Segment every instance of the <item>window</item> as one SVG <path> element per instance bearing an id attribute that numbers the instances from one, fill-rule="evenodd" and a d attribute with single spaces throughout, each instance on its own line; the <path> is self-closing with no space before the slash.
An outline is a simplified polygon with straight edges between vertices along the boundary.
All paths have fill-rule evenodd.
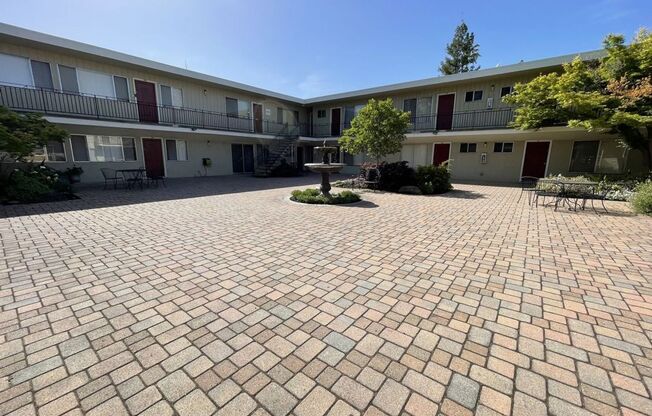
<path id="1" fill-rule="evenodd" d="M 355 116 L 355 110 L 353 106 L 346 106 L 344 109 L 344 125 L 348 127 Z"/>
<path id="2" fill-rule="evenodd" d="M 317 117 L 320 118 L 326 118 L 326 110 L 318 110 L 317 113 Z"/>
<path id="3" fill-rule="evenodd" d="M 505 86 L 501 88 L 500 96 L 501 98 L 511 93 L 512 91 L 512 87 L 510 86 Z"/>
<path id="4" fill-rule="evenodd" d="M 508 153 L 512 152 L 513 148 L 513 143 L 509 142 L 497 142 L 495 143 L 494 144 L 494 152 L 501 153 Z"/>
<path id="5" fill-rule="evenodd" d="M 74 161 L 114 162 L 127 161 L 136 161 L 135 142 L 134 138 L 111 136 L 99 136 L 91 135 L 87 136 L 79 135 L 72 135 L 70 139 L 73 152 Z"/>
<path id="6" fill-rule="evenodd" d="M 420 116 L 430 116 L 432 113 L 432 97 L 422 97 L 418 99 L 417 108 L 417 115 Z"/>
<path id="7" fill-rule="evenodd" d="M 469 102 L 482 100 L 483 95 L 483 91 L 481 90 L 476 90 L 474 91 L 467 91 L 465 94 L 465 102 Z"/>
<path id="8" fill-rule="evenodd" d="M 182 92 L 180 89 L 172 87 L 165 85 L 160 85 L 161 97 L 161 103 L 163 106 L 174 107 L 182 107 Z"/>
<path id="9" fill-rule="evenodd" d="M 86 70 L 77 68 L 76 71 L 79 88 L 79 92 L 83 94 L 94 95 L 104 97 L 115 98 L 114 82 L 112 76 L 104 73 Z"/>
<path id="10" fill-rule="evenodd" d="M 135 161 L 136 159 L 135 138 L 123 137 L 122 139 L 122 143 L 124 158 L 125 161 Z"/>
<path id="11" fill-rule="evenodd" d="M 51 72 L 50 64 L 46 62 L 36 61 L 32 60 L 31 65 L 32 73 L 34 81 L 34 85 L 38 88 L 50 89 L 50 90 L 54 89 Z"/>
<path id="12" fill-rule="evenodd" d="M 248 118 L 250 117 L 250 104 L 248 101 L 238 100 L 238 113 L 239 117 Z"/>
<path id="13" fill-rule="evenodd" d="M 229 98 L 227 96 L 226 101 L 226 106 L 227 114 L 233 116 L 237 116 L 238 114 L 238 103 L 237 99 Z"/>
<path id="14" fill-rule="evenodd" d="M 475 143 L 460 143 L 460 153 L 474 153 L 476 152 L 477 144 Z"/>
<path id="15" fill-rule="evenodd" d="M 50 161 L 66 161 L 66 157 L 64 147 L 64 143 L 56 141 L 49 141 L 46 146 L 47 160 Z"/>
<path id="16" fill-rule="evenodd" d="M 574 142 L 573 147 L 569 172 L 585 172 L 590 173 L 594 172 L 599 146 L 599 141 L 577 141 L 579 142 Z"/>
<path id="17" fill-rule="evenodd" d="M 167 139 L 166 142 L 167 160 L 174 161 L 184 161 L 188 160 L 187 155 L 187 145 L 185 140 Z"/>
<path id="18" fill-rule="evenodd" d="M 283 124 L 284 120 L 283 113 L 283 108 L 279 107 L 277 107 L 277 114 L 276 118 L 277 123 L 282 124 Z"/>
<path id="19" fill-rule="evenodd" d="M 0 83 L 4 84 L 20 86 L 29 86 L 33 85 L 30 73 L 29 60 L 26 58 L 10 55 L 0 54 Z"/>
<path id="20" fill-rule="evenodd" d="M 403 111 L 405 112 L 409 112 L 412 118 L 417 116 L 416 112 L 417 102 L 416 98 L 411 98 L 413 99 L 405 99 L 403 103 Z"/>
<path id="21" fill-rule="evenodd" d="M 79 93 L 79 87 L 77 77 L 76 69 L 74 68 L 63 65 L 58 65 L 59 71 L 61 86 L 62 91 L 72 93 Z"/>
<path id="22" fill-rule="evenodd" d="M 129 91 L 127 79 L 125 77 L 115 76 L 113 78 L 115 89 L 115 94 L 117 99 L 123 101 L 129 101 Z"/>

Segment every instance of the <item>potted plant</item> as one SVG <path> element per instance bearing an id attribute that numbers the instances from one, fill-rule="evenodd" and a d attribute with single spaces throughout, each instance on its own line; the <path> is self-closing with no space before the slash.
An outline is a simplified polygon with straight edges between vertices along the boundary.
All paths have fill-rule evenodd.
<path id="1" fill-rule="evenodd" d="M 74 166 L 67 169 L 63 172 L 68 178 L 69 179 L 69 183 L 72 184 L 79 183 L 81 180 L 81 175 L 83 171 L 82 167 L 78 166 Z"/>

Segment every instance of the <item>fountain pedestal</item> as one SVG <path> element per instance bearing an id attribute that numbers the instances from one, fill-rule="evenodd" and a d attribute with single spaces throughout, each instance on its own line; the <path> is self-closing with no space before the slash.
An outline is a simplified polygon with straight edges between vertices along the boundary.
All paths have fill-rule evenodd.
<path id="1" fill-rule="evenodd" d="M 327 171 L 322 171 L 321 174 L 321 181 L 320 190 L 323 195 L 329 197 L 330 199 L 330 192 L 331 188 L 330 179 L 330 173 Z"/>
<path id="2" fill-rule="evenodd" d="M 321 180 L 320 191 L 326 198 L 331 198 L 330 191 L 331 190 L 330 177 L 330 173 L 337 173 L 341 171 L 345 165 L 340 163 L 331 163 L 331 155 L 337 151 L 337 147 L 326 146 L 324 141 L 324 145 L 319 147 L 315 147 L 316 150 L 322 153 L 322 163 L 308 163 L 303 166 L 307 167 L 310 170 L 321 174 Z"/>

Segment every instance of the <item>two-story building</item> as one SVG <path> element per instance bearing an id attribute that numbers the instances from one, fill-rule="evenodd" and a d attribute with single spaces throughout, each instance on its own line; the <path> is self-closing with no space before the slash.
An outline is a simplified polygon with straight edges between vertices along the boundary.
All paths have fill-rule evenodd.
<path id="1" fill-rule="evenodd" d="M 16 111 L 42 113 L 48 120 L 65 128 L 71 136 L 62 143 L 51 143 L 35 156 L 59 170 L 76 164 L 84 168 L 83 182 L 102 181 L 102 169 L 124 169 L 144 167 L 150 175 L 172 177 L 213 176 L 240 173 L 266 174 L 283 159 L 298 166 L 313 159 L 313 146 L 325 139 L 334 143 L 368 99 L 391 97 L 397 107 L 411 113 L 412 120 L 402 152 L 387 160 L 406 160 L 413 166 L 449 161 L 454 180 L 517 182 L 521 176 L 542 176 L 550 174 L 617 173 L 642 170 L 642 155 L 618 146 L 615 137 L 561 126 L 529 131 L 512 130 L 513 109 L 501 100 L 503 96 L 510 93 L 515 83 L 527 81 L 541 73 L 561 70 L 561 65 L 578 55 L 585 59 L 594 59 L 603 55 L 600 51 L 558 57 L 308 99 L 302 99 L 109 50 L 0 23 L 0 104 Z M 365 156 L 341 154 L 340 159 L 354 172 Z"/>

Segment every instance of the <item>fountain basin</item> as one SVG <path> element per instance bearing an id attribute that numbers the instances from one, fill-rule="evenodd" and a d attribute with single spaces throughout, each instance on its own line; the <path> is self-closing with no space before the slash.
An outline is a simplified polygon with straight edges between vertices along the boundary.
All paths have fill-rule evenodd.
<path id="1" fill-rule="evenodd" d="M 307 163 L 303 165 L 314 172 L 320 173 L 324 172 L 331 173 L 338 173 L 347 165 L 342 163 L 329 163 L 331 164 L 323 163 Z"/>

